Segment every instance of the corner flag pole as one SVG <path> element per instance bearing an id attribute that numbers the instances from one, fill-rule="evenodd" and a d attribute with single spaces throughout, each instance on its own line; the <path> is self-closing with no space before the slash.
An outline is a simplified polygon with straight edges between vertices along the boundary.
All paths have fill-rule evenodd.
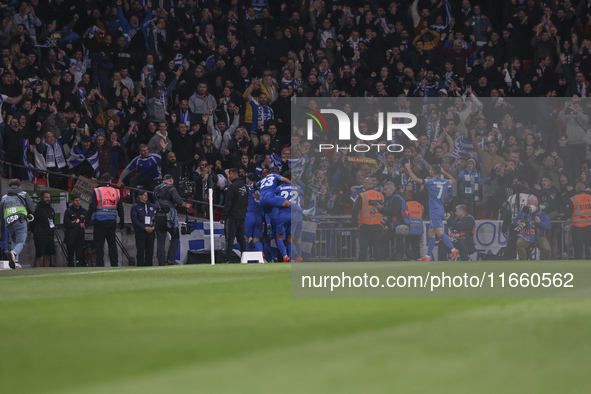
<path id="1" fill-rule="evenodd" d="M 214 213 L 213 206 L 213 189 L 209 187 L 208 191 L 209 195 L 209 216 L 210 238 L 210 247 L 211 265 L 215 265 L 215 253 L 214 230 L 214 216 L 213 211 Z"/>

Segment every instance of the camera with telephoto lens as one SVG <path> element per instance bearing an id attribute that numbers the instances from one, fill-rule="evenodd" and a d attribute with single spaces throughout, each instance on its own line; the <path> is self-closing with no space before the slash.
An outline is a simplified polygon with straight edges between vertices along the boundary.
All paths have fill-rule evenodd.
<path id="1" fill-rule="evenodd" d="M 192 233 L 195 229 L 198 222 L 194 219 L 190 219 L 186 222 L 181 222 L 180 224 L 181 234 L 184 235 L 188 235 Z"/>
<path id="2" fill-rule="evenodd" d="M 537 205 L 528 205 L 523 207 L 523 210 L 524 214 L 537 214 L 545 210 L 548 206 L 545 202 L 541 204 L 536 206 Z"/>
<path id="3" fill-rule="evenodd" d="M 193 195 L 193 191 L 196 184 L 195 182 L 187 178 L 181 178 L 179 181 L 178 191 L 181 198 L 187 198 Z"/>
<path id="4" fill-rule="evenodd" d="M 382 205 L 382 201 L 378 199 L 373 199 L 375 200 L 368 200 L 368 205 L 372 207 L 374 207 L 378 205 Z"/>

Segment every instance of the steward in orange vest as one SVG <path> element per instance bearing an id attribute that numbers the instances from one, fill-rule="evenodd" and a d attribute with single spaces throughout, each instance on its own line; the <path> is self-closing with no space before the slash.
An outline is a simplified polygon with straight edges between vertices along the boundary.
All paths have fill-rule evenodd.
<path id="1" fill-rule="evenodd" d="M 374 260 L 379 248 L 378 243 L 383 230 L 380 224 L 384 218 L 377 208 L 378 205 L 384 206 L 384 196 L 373 188 L 377 182 L 375 175 L 364 179 L 363 184 L 364 192 L 359 195 L 355 201 L 352 214 L 353 224 L 359 228 L 359 260 L 364 261 L 368 259 L 368 248 L 372 245 Z"/>
<path id="2" fill-rule="evenodd" d="M 565 220 L 570 217 L 572 222 L 572 239 L 575 259 L 583 259 L 583 251 L 585 251 L 586 260 L 591 258 L 591 195 L 585 191 L 585 183 L 578 182 L 575 187 L 576 194 L 566 203 L 565 216 L 561 219 Z"/>
<path id="3" fill-rule="evenodd" d="M 104 243 L 106 238 L 109 248 L 109 258 L 112 267 L 118 266 L 118 257 L 116 241 L 117 215 L 120 219 L 120 228 L 124 228 L 124 211 L 119 190 L 111 186 L 109 182 L 112 178 L 110 174 L 106 173 L 101 176 L 101 186 L 94 188 L 87 216 L 87 220 L 91 220 L 94 225 L 94 234 L 93 238 L 95 246 L 95 251 L 97 266 L 104 266 Z"/>
<path id="4" fill-rule="evenodd" d="M 420 242 L 424 231 L 423 220 L 424 206 L 414 199 L 414 194 L 412 191 L 408 191 L 403 195 L 409 210 L 411 224 L 410 225 L 409 235 L 406 236 L 406 255 L 409 259 L 414 260 L 418 259 L 420 256 Z"/>

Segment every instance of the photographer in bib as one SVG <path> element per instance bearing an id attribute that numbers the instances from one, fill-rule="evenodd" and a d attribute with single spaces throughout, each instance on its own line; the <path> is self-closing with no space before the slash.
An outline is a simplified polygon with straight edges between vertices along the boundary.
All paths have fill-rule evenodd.
<path id="1" fill-rule="evenodd" d="M 18 265 L 19 255 L 25 244 L 28 233 L 27 226 L 27 221 L 33 220 L 33 216 L 29 213 L 35 211 L 35 205 L 29 195 L 20 188 L 21 182 L 18 178 L 9 180 L 9 188 L 7 194 L 3 196 L 0 202 L 0 211 L 2 227 L 2 236 L 5 233 L 4 228 L 5 225 L 11 240 L 12 238 L 12 246 L 7 256 L 11 268 L 21 267 Z"/>
<path id="2" fill-rule="evenodd" d="M 449 214 L 446 214 L 446 218 L 449 230 L 449 236 L 455 248 L 459 250 L 460 260 L 463 261 L 470 261 L 469 255 L 476 252 L 476 250 L 473 239 L 475 227 L 475 221 L 468 208 L 466 205 L 461 204 L 456 206 L 453 219 Z"/>
<path id="3" fill-rule="evenodd" d="M 549 218 L 543 210 L 544 206 L 539 206 L 537 197 L 531 195 L 527 201 L 527 205 L 520 210 L 513 223 L 515 230 L 518 234 L 518 238 L 516 244 L 517 252 L 519 259 L 523 261 L 527 260 L 529 256 L 528 249 L 537 247 L 540 251 L 541 256 L 541 260 L 549 260 L 551 257 L 551 248 L 547 237 L 547 233 L 551 228 L 551 224 Z"/>
<path id="4" fill-rule="evenodd" d="M 157 241 L 157 258 L 159 266 L 168 265 L 176 265 L 175 257 L 180 241 L 179 223 L 178 218 L 177 207 L 182 206 L 188 209 L 192 206 L 188 203 L 183 203 L 183 201 L 174 185 L 174 180 L 171 174 L 166 174 L 163 179 L 163 183 L 157 186 L 154 191 L 156 202 L 155 228 Z M 172 236 L 167 254 L 165 248 L 165 242 L 167 232 Z"/>

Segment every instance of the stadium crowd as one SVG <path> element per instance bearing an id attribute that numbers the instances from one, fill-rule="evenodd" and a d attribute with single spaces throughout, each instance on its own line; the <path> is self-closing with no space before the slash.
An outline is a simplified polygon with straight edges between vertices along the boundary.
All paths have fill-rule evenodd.
<path id="1" fill-rule="evenodd" d="M 559 217 L 578 180 L 591 187 L 591 175 L 585 169 L 591 161 L 591 107 L 583 98 L 591 93 L 591 0 L 529 0 L 477 1 L 473 0 L 325 1 L 209 0 L 118 0 L 114 1 L 33 0 L 2 2 L 1 53 L 1 156 L 7 162 L 79 177 L 98 178 L 109 172 L 122 185 L 153 189 L 166 173 L 189 183 L 194 200 L 206 201 L 208 187 L 215 188 L 214 203 L 222 203 L 227 168 L 239 168 L 241 178 L 252 172 L 263 178 L 275 166 L 282 174 L 291 169 L 294 180 L 304 189 L 306 207 L 315 206 L 316 214 L 350 214 L 365 178 L 375 176 L 378 187 L 390 181 L 406 200 L 428 204 L 425 188 L 411 180 L 403 164 L 410 160 L 415 174 L 425 178 L 434 163 L 459 180 L 445 197 L 450 213 L 459 202 L 465 204 L 470 214 L 495 217 L 517 182 L 550 206 L 545 211 L 551 217 Z M 402 108 L 406 98 L 422 98 L 425 105 L 417 109 L 416 143 L 407 143 L 403 153 L 318 152 L 305 137 L 302 129 L 291 127 L 290 107 L 292 98 L 366 98 L 393 97 Z M 569 101 L 541 101 L 535 111 L 523 112 L 515 99 L 523 97 L 569 97 Z M 374 117 L 361 120 L 360 133 L 370 133 L 376 128 Z M 49 175 L 48 186 L 66 189 L 68 179 Z M 448 97 L 454 105 L 442 108 L 427 99 Z M 14 177 L 25 178 L 32 173 L 8 166 Z M 348 160 L 347 156 L 365 157 L 371 161 Z"/>

